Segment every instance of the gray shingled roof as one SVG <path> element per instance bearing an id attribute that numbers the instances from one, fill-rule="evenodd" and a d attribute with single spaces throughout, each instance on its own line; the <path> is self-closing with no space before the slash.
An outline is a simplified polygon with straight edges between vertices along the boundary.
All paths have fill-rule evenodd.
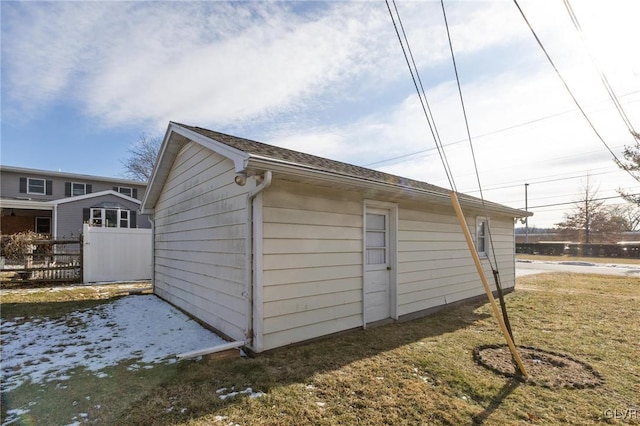
<path id="1" fill-rule="evenodd" d="M 241 151 L 251 156 L 273 159 L 295 164 L 307 168 L 360 179 L 394 185 L 403 188 L 418 189 L 448 196 L 450 191 L 444 188 L 424 182 L 389 174 L 375 170 L 296 151 L 226 134 L 198 127 L 175 123 L 175 124 Z M 484 201 L 487 207 L 502 210 L 506 209 L 516 211 L 515 209 L 495 203 Z M 482 203 L 481 199 L 463 194 L 459 194 L 459 199 L 475 203 Z"/>

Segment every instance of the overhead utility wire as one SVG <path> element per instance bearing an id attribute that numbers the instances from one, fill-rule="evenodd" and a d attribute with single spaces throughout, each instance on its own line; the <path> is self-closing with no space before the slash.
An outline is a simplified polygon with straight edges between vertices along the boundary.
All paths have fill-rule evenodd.
<path id="1" fill-rule="evenodd" d="M 445 169 L 449 170 L 451 177 L 452 188 L 455 188 L 455 183 L 442 141 L 439 134 L 426 94 L 424 87 L 421 80 L 420 75 L 411 50 L 409 41 L 404 28 L 395 0 L 393 0 L 393 3 L 401 30 L 413 65 L 413 69 L 415 69 L 416 75 L 427 110 L 429 117 L 428 117 L 433 125 L 434 137 L 436 140 L 436 146 L 440 146 L 442 151 L 442 157 L 445 164 Z"/>
<path id="2" fill-rule="evenodd" d="M 549 207 L 561 206 L 563 205 L 578 204 L 581 202 L 579 201 L 574 201 L 570 202 L 556 203 L 536 206 L 529 206 L 528 208 L 529 210 L 534 209 Z M 617 196 L 603 197 L 595 199 L 589 200 L 592 201 L 603 201 L 612 199 L 623 198 L 623 197 L 619 195 Z M 640 193 L 635 193 L 637 194 L 629 194 L 632 196 L 636 196 L 640 195 Z"/>
<path id="3" fill-rule="evenodd" d="M 589 173 L 582 175 L 564 177 L 544 180 L 538 181 L 530 180 L 532 181 L 517 181 L 519 183 L 487 188 L 485 188 L 485 191 L 488 191 L 504 189 L 520 187 L 526 183 L 531 184 L 529 185 L 547 183 L 582 178 L 590 176 L 595 176 L 615 173 L 619 170 L 611 171 L 595 173 Z M 476 190 L 463 191 L 466 193 L 473 193 L 478 191 Z"/>
<path id="4" fill-rule="evenodd" d="M 588 117 L 586 113 L 579 103 L 563 77 L 553 61 L 530 23 L 526 17 L 517 0 L 513 0 L 520 13 L 543 52 L 572 99 L 596 135 L 614 158 L 616 163 L 637 181 L 640 181 L 640 177 L 635 176 L 623 162 L 621 162 L 597 130 L 594 125 Z"/>
<path id="5" fill-rule="evenodd" d="M 406 63 L 409 69 L 414 86 L 420 100 L 421 105 L 430 130 L 435 143 L 448 180 L 451 188 L 457 191 L 450 168 L 449 168 L 443 152 L 443 148 L 439 142 L 434 129 L 435 123 L 432 124 L 425 105 L 426 99 L 426 95 L 424 101 L 418 86 L 414 72 L 406 52 L 404 44 L 401 37 L 392 12 L 388 0 L 385 0 L 395 31 L 401 46 Z M 398 11 L 394 0 L 394 7 L 397 14 Z M 408 41 L 405 36 L 405 41 L 408 47 Z M 419 74 L 416 67 L 415 74 Z"/>
<path id="6" fill-rule="evenodd" d="M 480 196 L 485 213 L 485 217 L 489 217 L 484 197 L 474 149 L 472 140 L 463 96 L 452 43 L 446 12 L 444 4 L 444 0 L 440 0 L 448 41 L 458 89 L 467 135 L 469 142 Z M 497 258 L 490 225 L 488 219 L 486 222 L 486 232 L 488 236 L 495 265 L 491 261 L 489 257 L 487 256 L 493 275 L 500 302 L 503 321 L 512 342 L 514 341 L 513 334 L 510 323 L 502 289 L 498 266 Z M 518 358 L 513 353 L 514 361 Z M 525 375 L 527 374 L 522 370 Z"/>
<path id="7" fill-rule="evenodd" d="M 466 131 L 472 156 L 473 163 L 478 186 L 479 193 L 485 213 L 485 216 L 488 217 L 485 201 L 484 197 L 473 144 L 471 135 L 463 96 L 452 43 L 444 4 L 444 0 L 441 0 L 441 4 L 448 41 L 457 84 L 458 92 L 461 104 Z M 497 257 L 496 255 L 491 232 L 487 229 L 493 256 L 497 267 Z M 495 275 L 496 271 L 489 259 L 491 267 Z"/>
<path id="8" fill-rule="evenodd" d="M 531 124 L 548 119 L 571 113 L 575 110 L 572 109 L 538 118 L 525 122 L 520 123 L 504 128 L 474 136 L 477 139 L 488 136 Z M 422 150 L 398 156 L 380 160 L 363 165 L 366 167 L 409 157 L 433 151 L 436 148 L 431 148 Z M 443 147 L 451 146 L 460 143 L 467 142 L 466 138 L 451 142 L 446 144 L 442 144 Z M 639 91 L 632 91 L 619 96 L 624 97 L 638 93 Z"/>
<path id="9" fill-rule="evenodd" d="M 621 118 L 632 135 L 637 134 L 632 124 L 619 101 L 598 61 L 591 52 L 583 31 L 581 26 L 570 4 L 569 0 L 563 0 L 566 9 L 576 30 L 578 33 L 585 49 L 598 73 L 603 84 Z"/>

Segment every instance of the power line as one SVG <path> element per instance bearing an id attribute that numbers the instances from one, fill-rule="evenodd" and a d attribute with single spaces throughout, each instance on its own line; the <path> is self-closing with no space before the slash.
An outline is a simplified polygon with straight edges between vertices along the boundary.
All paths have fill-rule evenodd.
<path id="1" fill-rule="evenodd" d="M 512 188 L 521 186 L 527 183 L 531 185 L 536 184 L 548 183 L 562 181 L 566 180 L 570 180 L 592 176 L 596 176 L 600 175 L 616 173 L 617 170 L 613 171 L 604 172 L 596 173 L 589 173 L 582 175 L 573 176 L 551 179 L 542 180 L 538 181 L 516 181 L 521 183 L 516 183 L 509 185 L 502 186 L 496 187 L 491 187 L 484 190 L 487 191 Z M 467 193 L 472 193 L 477 191 L 471 190 L 469 191 L 464 191 Z"/>
<path id="2" fill-rule="evenodd" d="M 604 145 L 614 158 L 616 163 L 617 164 L 636 180 L 640 182 L 640 177 L 636 177 L 628 168 L 625 164 L 621 162 L 597 130 L 579 103 L 563 77 L 551 58 L 532 26 L 526 17 L 517 0 L 513 0 L 520 13 L 543 52 L 567 91 L 587 122 L 601 142 Z"/>
<path id="3" fill-rule="evenodd" d="M 629 131 L 633 135 L 637 133 L 619 101 L 604 72 L 600 66 L 597 60 L 592 53 L 588 45 L 581 26 L 568 0 L 563 0 L 565 6 L 573 24 L 580 37 L 584 47 L 597 71 L 604 86 L 619 114 Z"/>
<path id="4" fill-rule="evenodd" d="M 470 131 L 469 126 L 464 99 L 461 88 L 460 81 L 451 38 L 444 4 L 444 0 L 441 0 L 441 6 L 450 50 L 452 62 L 454 70 L 458 91 L 460 101 L 467 135 L 472 156 L 476 178 L 477 180 L 480 197 L 484 207 L 484 200 L 480 178 L 478 170 L 476 158 Z"/>
<path id="5" fill-rule="evenodd" d="M 553 118 L 572 113 L 576 111 L 576 109 L 573 109 L 541 117 L 507 127 L 474 136 L 475 140 L 488 136 L 496 134 L 531 124 Z M 370 163 L 364 165 L 365 167 L 369 167 L 375 165 L 392 161 L 402 159 L 429 152 L 434 151 L 436 147 L 405 154 L 398 156 L 380 160 Z M 447 147 L 461 143 L 466 142 L 468 139 L 461 139 L 446 144 L 442 144 L 442 146 Z M 640 92 L 640 90 L 626 93 L 620 96 L 621 97 L 629 96 Z"/>
<path id="6" fill-rule="evenodd" d="M 396 4 L 394 0 L 393 3 L 406 45 L 411 58 L 411 61 L 415 70 L 416 74 L 427 110 L 428 114 L 427 120 L 433 123 L 433 128 L 434 138 L 436 145 L 441 147 L 441 155 L 446 170 L 448 170 L 451 177 L 451 181 L 450 183 L 453 190 L 455 187 L 455 183 L 447 157 L 433 116 L 419 72 L 413 56 L 407 36 Z"/>
<path id="7" fill-rule="evenodd" d="M 585 192 L 571 192 L 573 193 L 543 197 L 537 196 L 533 197 L 529 196 L 528 199 L 529 202 L 542 202 L 542 200 L 549 200 L 561 198 L 566 200 L 566 199 L 578 197 L 582 196 Z M 523 199 L 519 198 L 515 200 L 501 201 L 502 204 L 513 205 L 521 202 Z M 603 193 L 603 195 L 608 192 L 612 192 L 617 193 L 617 189 L 608 189 L 601 191 L 599 189 L 598 193 Z M 640 190 L 637 186 L 631 189 L 634 190 Z"/>
<path id="8" fill-rule="evenodd" d="M 434 129 L 435 123 L 432 124 L 427 109 L 425 105 L 426 101 L 426 94 L 423 100 L 423 94 L 421 93 L 416 80 L 416 75 L 420 75 L 416 66 L 415 74 L 410 62 L 397 25 L 389 4 L 388 0 L 385 0 L 389 13 L 405 59 L 407 65 L 409 69 L 414 86 L 419 98 L 425 118 L 426 119 L 440 156 L 441 161 L 451 188 L 455 190 L 455 184 L 449 167 L 443 152 L 443 149 Z M 399 13 L 394 0 L 394 7 L 399 18 Z M 405 43 L 409 46 L 407 37 L 405 33 Z"/>
<path id="9" fill-rule="evenodd" d="M 580 202 L 581 201 L 574 201 L 570 202 L 556 203 L 551 204 L 536 206 L 529 206 L 528 209 L 530 210 L 539 208 L 550 207 L 560 206 L 567 205 L 576 204 Z M 604 197 L 592 199 L 589 201 L 603 201 L 611 199 L 623 198 L 619 194 L 618 196 Z M 640 195 L 640 193 L 635 193 L 637 194 L 631 194 L 631 196 L 635 196 Z"/>

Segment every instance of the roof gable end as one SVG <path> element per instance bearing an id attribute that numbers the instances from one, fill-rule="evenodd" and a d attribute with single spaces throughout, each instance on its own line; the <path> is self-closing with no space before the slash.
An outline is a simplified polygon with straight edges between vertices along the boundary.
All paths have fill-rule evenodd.
<path id="1" fill-rule="evenodd" d="M 162 188 L 167 179 L 173 163 L 181 149 L 189 142 L 194 142 L 233 161 L 236 172 L 241 172 L 246 168 L 249 158 L 247 153 L 228 144 L 223 143 L 215 139 L 194 131 L 192 127 L 173 122 L 170 122 L 166 133 L 159 151 L 158 157 L 151 176 L 149 180 L 148 188 L 142 201 L 141 209 L 143 213 L 152 213 L 160 194 Z"/>
<path id="2" fill-rule="evenodd" d="M 141 204 L 140 200 L 128 196 L 112 190 L 106 190 L 93 193 L 70 197 L 49 201 L 45 203 L 52 205 L 57 205 L 80 201 L 82 200 L 96 198 L 102 196 L 108 195 L 112 195 L 117 197 L 137 204 Z"/>

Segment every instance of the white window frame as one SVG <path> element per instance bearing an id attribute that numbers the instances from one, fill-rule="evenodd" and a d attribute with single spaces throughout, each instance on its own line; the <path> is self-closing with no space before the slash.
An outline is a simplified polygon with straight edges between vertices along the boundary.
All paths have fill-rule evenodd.
<path id="1" fill-rule="evenodd" d="M 100 227 L 119 228 L 129 228 L 131 223 L 131 219 L 130 210 L 125 209 L 115 208 L 93 207 L 95 208 L 90 208 L 90 213 L 89 222 L 90 226 Z M 116 226 L 107 226 L 107 211 L 116 211 Z M 126 221 L 126 226 L 121 226 L 122 220 Z M 126 213 L 126 218 L 122 218 L 122 213 Z M 100 216 L 93 214 L 100 211 Z"/>
<path id="2" fill-rule="evenodd" d="M 86 195 L 87 193 L 86 185 L 85 183 L 75 182 L 71 182 L 71 196 L 79 196 Z M 82 193 L 76 194 L 75 192 L 75 188 L 76 186 L 80 187 L 81 185 L 82 189 Z"/>
<path id="3" fill-rule="evenodd" d="M 47 189 L 47 183 L 46 179 L 42 178 L 32 178 L 28 177 L 27 180 L 27 192 L 28 194 L 41 195 L 46 195 Z M 42 192 L 32 191 L 31 188 L 31 182 L 34 181 L 41 181 L 42 183 Z"/>
<path id="4" fill-rule="evenodd" d="M 119 209 L 118 212 L 118 228 L 130 228 L 130 212 L 129 210 Z M 126 226 L 122 226 L 122 221 L 126 221 Z M 122 218 L 124 212 L 126 218 Z"/>
<path id="5" fill-rule="evenodd" d="M 118 190 L 119 193 L 130 197 L 133 198 L 133 188 L 131 187 L 120 187 L 119 185 Z M 129 193 L 128 194 L 122 191 L 124 190 L 128 190 Z"/>
<path id="6" fill-rule="evenodd" d="M 477 253 L 481 256 L 488 256 L 490 242 L 489 233 L 489 218 L 480 216 L 476 217 L 476 230 L 475 234 L 476 238 L 476 249 Z M 480 232 L 484 229 L 484 233 L 482 236 Z M 483 249 L 481 249 L 481 240 L 482 242 Z M 481 224 L 486 224 L 483 228 Z"/>

